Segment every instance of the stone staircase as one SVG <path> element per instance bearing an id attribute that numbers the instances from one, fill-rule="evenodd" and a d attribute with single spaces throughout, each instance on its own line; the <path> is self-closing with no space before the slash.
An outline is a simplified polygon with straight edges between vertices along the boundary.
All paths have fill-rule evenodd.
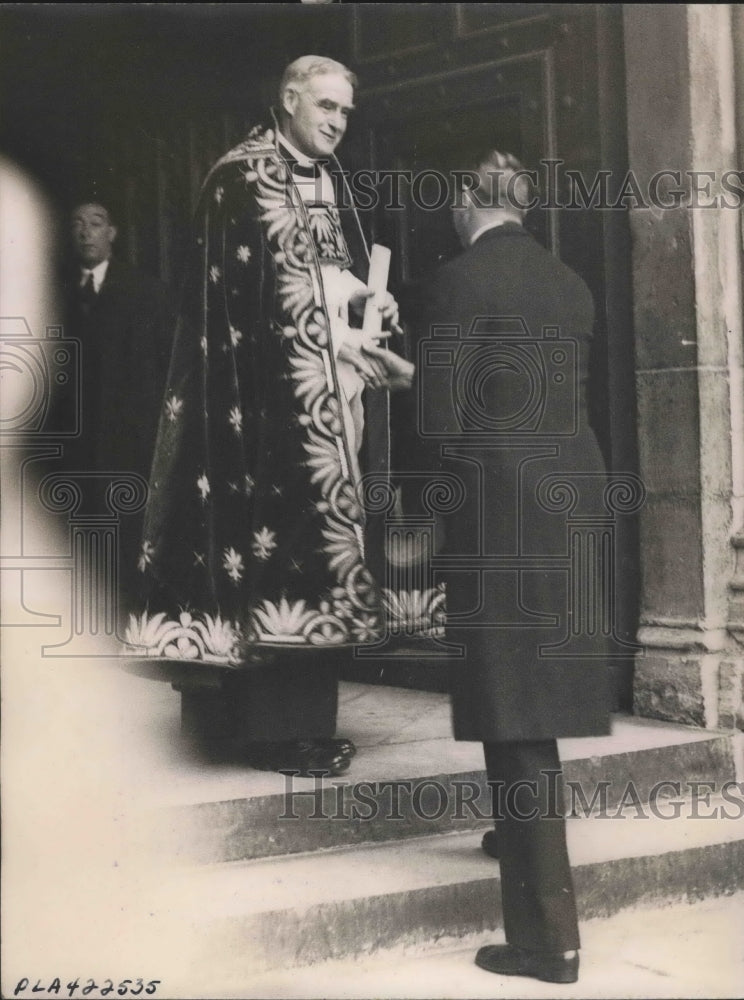
<path id="1" fill-rule="evenodd" d="M 349 684 L 343 686 L 339 731 L 355 739 L 360 749 L 347 775 L 324 781 L 256 772 L 237 764 L 206 767 L 195 752 L 188 764 L 182 756 L 168 788 L 169 804 L 154 811 L 147 839 L 161 861 L 161 909 L 175 915 L 193 968 L 218 967 L 224 980 L 238 984 L 264 971 L 374 954 L 387 949 L 413 951 L 498 929 L 501 925 L 498 864 L 479 850 L 489 805 L 480 746 L 451 742 L 446 695 Z M 561 741 L 569 808 L 568 835 L 581 918 L 609 916 L 629 907 L 729 894 L 744 887 L 744 789 L 741 783 L 742 734 L 705 731 L 616 715 L 611 737 Z"/>

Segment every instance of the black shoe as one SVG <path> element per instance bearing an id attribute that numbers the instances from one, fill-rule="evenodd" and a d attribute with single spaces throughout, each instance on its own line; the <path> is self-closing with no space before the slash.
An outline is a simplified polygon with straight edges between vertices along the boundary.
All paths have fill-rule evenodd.
<path id="1" fill-rule="evenodd" d="M 350 739 L 344 738 L 324 738 L 311 741 L 325 751 L 329 751 L 346 757 L 350 759 L 356 755 L 357 749 L 355 745 Z"/>
<path id="2" fill-rule="evenodd" d="M 500 859 L 500 852 L 498 839 L 498 835 L 495 830 L 490 830 L 485 833 L 481 842 L 481 847 L 484 852 L 491 857 L 496 859 Z"/>
<path id="3" fill-rule="evenodd" d="M 250 745 L 247 755 L 248 764 L 257 769 L 291 773 L 299 777 L 313 777 L 320 773 L 330 777 L 344 773 L 349 767 L 350 757 L 338 751 L 336 747 L 323 746 L 314 741 L 286 741 L 274 743 L 254 743 Z"/>
<path id="4" fill-rule="evenodd" d="M 476 954 L 475 963 L 484 970 L 501 975 L 515 975 L 531 977 L 545 982 L 558 983 L 575 983 L 578 979 L 579 960 L 578 951 L 568 958 L 561 953 L 533 952 L 520 949 L 508 944 L 484 946 Z"/>

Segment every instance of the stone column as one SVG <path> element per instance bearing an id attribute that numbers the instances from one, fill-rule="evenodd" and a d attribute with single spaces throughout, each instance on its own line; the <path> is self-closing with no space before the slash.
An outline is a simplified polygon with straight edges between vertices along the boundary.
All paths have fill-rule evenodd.
<path id="1" fill-rule="evenodd" d="M 724 172 L 737 170 L 735 103 L 734 14 L 730 5 L 624 5 L 628 108 L 629 162 L 642 197 L 630 202 L 633 266 L 636 368 L 640 472 L 649 496 L 641 515 L 642 584 L 640 641 L 644 649 L 635 662 L 634 704 L 637 714 L 710 727 L 742 725 L 741 682 L 744 649 L 737 640 L 735 588 L 737 584 L 734 541 L 741 531 L 744 472 L 744 399 L 742 395 L 741 199 L 724 188 Z M 654 179 L 663 171 L 680 172 L 665 175 L 654 199 Z"/>

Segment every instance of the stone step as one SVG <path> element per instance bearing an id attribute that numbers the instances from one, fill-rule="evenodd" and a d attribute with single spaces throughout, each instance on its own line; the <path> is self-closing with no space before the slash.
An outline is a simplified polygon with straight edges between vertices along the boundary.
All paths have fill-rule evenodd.
<path id="1" fill-rule="evenodd" d="M 170 806 L 159 810 L 147 837 L 160 856 L 209 864 L 316 851 L 488 828 L 492 805 L 479 744 L 459 744 L 442 738 L 362 747 L 346 776 L 314 779 L 232 769 L 216 769 L 211 780 L 170 788 Z M 582 816 L 594 802 L 594 810 L 614 814 L 620 805 L 689 796 L 710 786 L 716 789 L 735 779 L 741 736 L 704 731 L 625 716 L 616 716 L 611 737 L 559 741 L 566 782 L 566 808 Z M 366 717 L 366 726 L 374 727 L 377 720 Z"/>
<path id="2" fill-rule="evenodd" d="M 177 918 L 184 954 L 196 969 L 205 962 L 240 977 L 271 969 L 299 967 L 333 959 L 374 954 L 386 949 L 417 949 L 502 927 L 497 863 L 480 852 L 480 832 L 446 834 L 303 855 L 184 868 L 162 878 L 162 904 L 151 898 L 148 906 L 161 917 L 164 909 Z M 568 838 L 581 920 L 609 916 L 630 907 L 728 894 L 744 887 L 744 789 L 735 795 L 683 802 L 675 818 L 664 819 L 633 807 L 612 818 L 569 819 Z"/>
<path id="3" fill-rule="evenodd" d="M 581 976 L 568 994 L 566 988 L 528 978 L 493 976 L 476 967 L 473 959 L 478 948 L 502 938 L 490 931 L 450 943 L 433 941 L 429 947 L 412 949 L 409 953 L 386 950 L 359 959 L 347 958 L 296 969 L 279 970 L 257 975 L 226 976 L 220 996 L 251 998 L 280 997 L 284 1000 L 363 1000 L 371 997 L 416 1000 L 493 1000 L 493 996 L 522 1000 L 547 1000 L 560 996 L 570 996 L 572 1000 L 625 1000 L 629 997 L 662 1000 L 672 997 L 727 998 L 739 996 L 744 978 L 744 955 L 741 932 L 744 919 L 744 893 L 692 902 L 633 907 L 608 918 L 595 918 L 581 923 Z"/>

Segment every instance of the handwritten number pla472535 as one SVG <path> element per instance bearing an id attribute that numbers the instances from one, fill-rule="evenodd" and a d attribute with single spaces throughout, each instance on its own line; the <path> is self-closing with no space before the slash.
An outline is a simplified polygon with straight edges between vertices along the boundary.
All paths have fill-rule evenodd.
<path id="1" fill-rule="evenodd" d="M 112 994 L 123 997 L 128 996 L 135 997 L 141 994 L 151 996 L 155 995 L 162 980 L 150 980 L 146 982 L 141 979 L 124 979 L 117 985 L 110 979 L 105 979 L 100 986 L 93 980 L 89 978 L 83 986 L 78 978 L 70 982 L 64 988 L 60 979 L 56 978 L 47 986 L 39 979 L 32 987 L 30 978 L 23 977 L 17 984 L 13 993 L 14 997 L 28 995 L 41 994 L 73 998 L 79 990 L 81 996 L 90 997 L 106 997 Z"/>

